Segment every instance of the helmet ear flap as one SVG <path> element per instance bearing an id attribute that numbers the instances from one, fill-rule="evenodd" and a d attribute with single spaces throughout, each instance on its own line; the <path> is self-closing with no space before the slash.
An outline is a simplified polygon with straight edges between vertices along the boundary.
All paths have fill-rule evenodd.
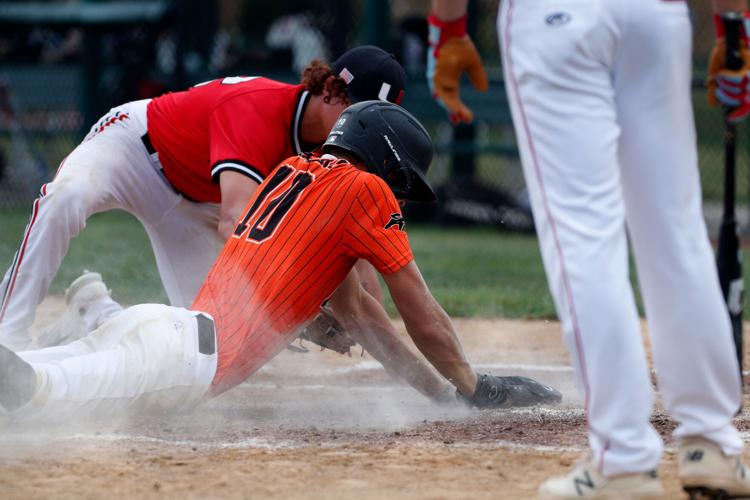
<path id="1" fill-rule="evenodd" d="M 413 181 L 411 170 L 398 159 L 393 152 L 389 151 L 386 156 L 382 165 L 380 177 L 384 179 L 398 199 L 407 199 L 412 187 Z"/>

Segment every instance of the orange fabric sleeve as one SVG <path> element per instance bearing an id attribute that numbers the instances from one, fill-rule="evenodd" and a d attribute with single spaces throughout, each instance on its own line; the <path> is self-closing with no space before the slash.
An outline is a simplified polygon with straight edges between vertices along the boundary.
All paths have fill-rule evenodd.
<path id="1" fill-rule="evenodd" d="M 375 175 L 366 175 L 349 214 L 344 246 L 346 253 L 354 257 L 367 259 L 381 274 L 389 274 L 397 271 L 410 262 L 413 258 L 405 228 L 405 223 L 398 202 L 390 189 L 384 181 Z"/>

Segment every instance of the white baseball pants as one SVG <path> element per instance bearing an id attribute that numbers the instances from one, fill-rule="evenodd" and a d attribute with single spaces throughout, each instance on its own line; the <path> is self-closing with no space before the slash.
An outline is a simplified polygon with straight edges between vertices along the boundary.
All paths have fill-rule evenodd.
<path id="1" fill-rule="evenodd" d="M 645 0 L 503 0 L 497 22 L 507 91 L 549 285 L 584 395 L 589 424 L 589 441 L 605 475 L 654 469 L 660 459 L 663 443 L 649 422 L 653 396 L 634 298 L 629 281 L 626 227 L 630 237 L 642 290 L 662 404 L 680 422 L 674 437 L 703 436 L 720 444 L 727 454 L 740 454 L 743 444 L 731 421 L 741 402 L 741 387 L 729 320 L 720 290 L 714 259 L 703 218 L 691 97 L 691 32 L 686 3 L 679 1 Z"/>
<path id="2" fill-rule="evenodd" d="M 208 327 L 203 323 L 199 332 L 198 313 L 181 308 L 152 304 L 133 306 L 115 316 L 85 337 L 69 344 L 18 353 L 36 372 L 40 385 L 36 395 L 30 403 L 12 414 L 11 418 L 27 421 L 60 422 L 70 418 L 114 419 L 151 413 L 168 413 L 190 408 L 202 400 L 207 393 L 216 370 L 217 358 L 213 326 Z"/>
<path id="3" fill-rule="evenodd" d="M 34 202 L 32 215 L 19 249 L 0 286 L 0 343 L 14 350 L 21 350 L 27 347 L 31 339 L 28 330 L 33 322 L 36 308 L 46 295 L 50 284 L 68 250 L 70 240 L 81 231 L 92 214 L 113 209 L 121 209 L 134 215 L 143 225 L 150 239 L 163 285 L 172 305 L 185 306 L 190 304 L 223 245 L 223 241 L 217 232 L 219 209 L 218 204 L 190 202 L 177 193 L 163 176 L 157 154 L 149 155 L 141 139 L 147 129 L 146 112 L 147 100 L 133 102 L 114 108 L 97 123 L 85 139 L 62 163 L 53 181 L 42 187 L 40 197 Z M 110 251 L 117 253 L 118 240 L 109 243 Z"/>

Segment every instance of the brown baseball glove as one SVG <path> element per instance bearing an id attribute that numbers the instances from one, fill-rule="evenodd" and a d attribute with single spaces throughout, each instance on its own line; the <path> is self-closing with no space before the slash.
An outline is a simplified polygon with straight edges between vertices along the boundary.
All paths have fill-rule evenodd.
<path id="1" fill-rule="evenodd" d="M 337 321 L 329 307 L 325 305 L 320 308 L 320 312 L 306 328 L 302 332 L 299 337 L 300 339 L 307 340 L 321 346 L 321 350 L 326 349 L 330 349 L 341 354 L 347 354 L 351 356 L 351 349 L 356 343 L 345 331 L 341 324 Z M 292 349 L 296 351 L 299 349 Z"/>

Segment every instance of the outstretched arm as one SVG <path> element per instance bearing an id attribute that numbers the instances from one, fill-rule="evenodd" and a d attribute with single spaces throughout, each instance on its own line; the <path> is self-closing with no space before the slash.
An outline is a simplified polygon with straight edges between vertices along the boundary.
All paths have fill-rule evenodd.
<path id="1" fill-rule="evenodd" d="M 477 376 L 466 359 L 451 322 L 447 314 L 430 293 L 417 265 L 413 261 L 399 271 L 384 277 L 392 298 L 402 317 L 408 332 L 418 348 L 440 373 L 454 385 L 464 396 L 470 396 L 474 393 L 477 383 Z"/>
<path id="2" fill-rule="evenodd" d="M 369 293 L 382 305 L 384 304 L 384 297 L 382 288 L 378 279 L 378 274 L 374 267 L 367 261 L 363 259 L 359 259 L 355 265 L 355 269 L 359 275 L 360 281 L 365 290 Z"/>
<path id="3" fill-rule="evenodd" d="M 217 229 L 219 233 L 225 240 L 229 238 L 234 230 L 238 220 L 243 210 L 259 185 L 256 181 L 240 173 L 229 170 L 225 170 L 220 175 L 219 180 L 222 200 L 220 210 L 220 217 Z"/>
<path id="4" fill-rule="evenodd" d="M 452 397 L 450 386 L 417 355 L 406 346 L 398 335 L 382 305 L 361 286 L 361 280 L 355 268 L 353 269 L 331 297 L 330 305 L 336 317 L 348 334 L 361 345 L 392 374 L 406 381 L 424 395 L 436 401 L 444 401 Z"/>
<path id="5" fill-rule="evenodd" d="M 502 377 L 485 374 L 477 375 L 472 369 L 465 357 L 449 317 L 432 296 L 416 265 L 413 261 L 406 266 L 393 274 L 384 276 L 392 297 L 405 323 L 409 334 L 419 349 L 444 377 L 450 381 L 469 404 L 481 408 L 505 408 L 513 406 L 526 406 L 540 404 L 558 404 L 562 397 L 558 391 L 529 378 L 517 376 Z"/>

